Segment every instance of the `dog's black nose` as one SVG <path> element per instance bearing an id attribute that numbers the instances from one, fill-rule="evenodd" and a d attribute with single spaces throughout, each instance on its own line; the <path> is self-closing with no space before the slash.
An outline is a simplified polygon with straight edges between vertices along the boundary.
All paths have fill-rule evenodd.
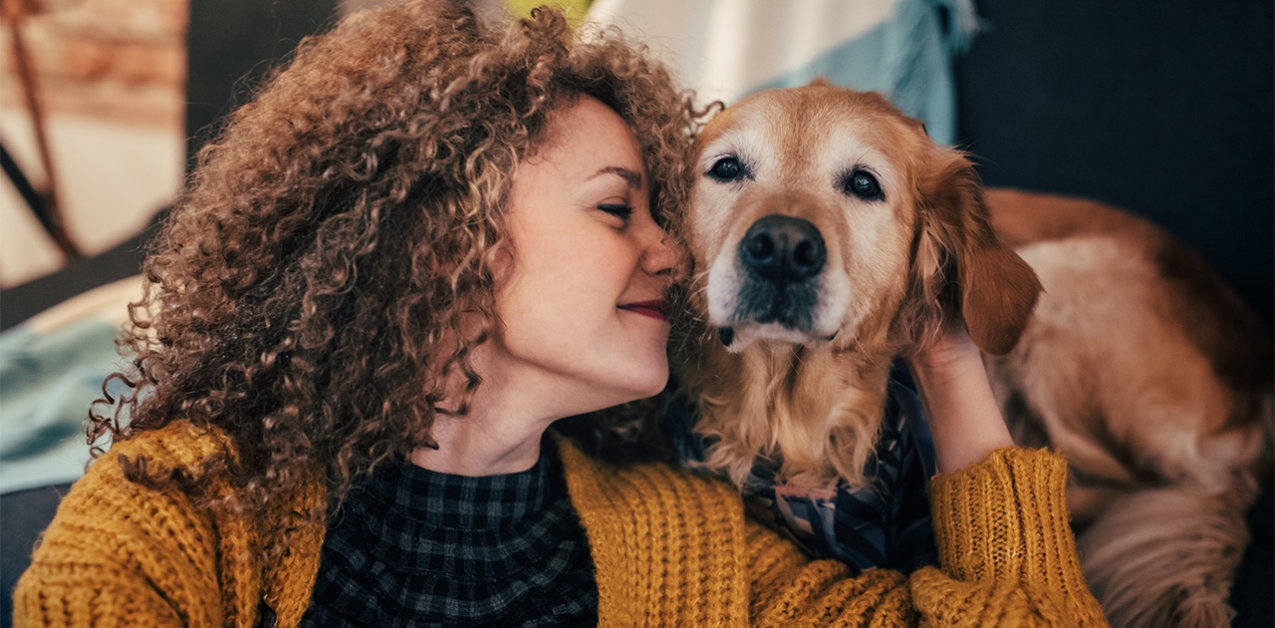
<path id="1" fill-rule="evenodd" d="M 749 228 L 740 244 L 740 256 L 746 268 L 760 276 L 773 281 L 795 282 L 802 281 L 817 274 L 821 271 L 826 260 L 826 250 L 824 240 L 815 225 L 803 219 L 781 215 L 771 215 L 758 220 Z"/>

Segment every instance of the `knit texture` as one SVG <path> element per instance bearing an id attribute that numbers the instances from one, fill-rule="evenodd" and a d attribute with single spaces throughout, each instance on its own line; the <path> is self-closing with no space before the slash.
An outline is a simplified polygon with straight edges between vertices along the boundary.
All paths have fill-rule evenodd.
<path id="1" fill-rule="evenodd" d="M 613 467 L 589 458 L 563 439 L 559 451 L 570 496 L 589 538 L 599 589 L 599 626 L 1106 626 L 1102 613 L 1083 582 L 1064 507 L 1065 465 L 1059 457 L 1042 451 L 1005 449 L 966 470 L 934 477 L 930 490 L 942 569 L 927 567 L 909 577 L 881 568 L 856 577 L 839 561 L 811 561 L 775 532 L 745 518 L 739 493 L 722 481 L 657 465 Z M 145 454 L 157 465 L 194 470 L 208 454 L 231 446 L 217 431 L 199 437 L 183 422 L 115 445 L 68 494 L 15 592 L 16 626 L 253 626 L 262 600 L 277 613 L 279 627 L 295 627 L 309 603 L 324 533 L 317 525 L 297 529 L 288 554 L 265 565 L 260 544 L 271 518 L 305 508 L 325 498 L 318 482 L 308 482 L 274 506 L 264 521 L 211 515 L 174 490 L 156 492 L 124 480 L 116 456 Z"/>
<path id="2" fill-rule="evenodd" d="M 94 463 L 88 474 L 71 488 L 34 553 L 32 564 L 14 591 L 15 626 L 97 626 L 110 627 L 165 626 L 250 628 L 256 624 L 258 608 L 263 600 L 278 614 L 280 625 L 296 625 L 308 604 L 323 535 L 322 526 L 298 525 L 292 535 L 295 550 L 265 565 L 264 533 L 323 498 L 322 486 L 314 476 L 271 506 L 259 520 L 216 514 L 195 507 L 189 497 L 174 489 L 159 492 L 125 480 L 117 458 L 146 456 L 149 469 L 179 469 L 195 476 L 202 460 L 216 452 L 235 453 L 229 439 L 219 429 L 200 434 L 186 422 L 175 422 L 161 429 L 118 444 Z"/>

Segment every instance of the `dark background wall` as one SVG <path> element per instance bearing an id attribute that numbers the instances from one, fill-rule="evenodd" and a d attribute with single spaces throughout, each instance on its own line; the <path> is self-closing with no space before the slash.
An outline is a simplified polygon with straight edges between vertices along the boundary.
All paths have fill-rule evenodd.
<path id="1" fill-rule="evenodd" d="M 1226 0 L 1210 3 L 1167 0 L 1156 2 L 977 0 L 976 5 L 989 26 L 956 66 L 960 133 L 966 147 L 979 157 L 987 184 L 1089 197 L 1127 208 L 1161 225 L 1200 251 L 1271 328 L 1275 284 L 1275 4 L 1268 0 Z"/>
<path id="2" fill-rule="evenodd" d="M 190 28 L 188 34 L 188 65 L 186 121 L 188 164 L 195 153 L 218 129 L 217 124 L 226 114 L 248 101 L 264 75 L 280 60 L 290 54 L 304 36 L 322 31 L 337 15 L 337 0 L 274 1 L 252 0 L 192 0 L 190 10 Z"/>

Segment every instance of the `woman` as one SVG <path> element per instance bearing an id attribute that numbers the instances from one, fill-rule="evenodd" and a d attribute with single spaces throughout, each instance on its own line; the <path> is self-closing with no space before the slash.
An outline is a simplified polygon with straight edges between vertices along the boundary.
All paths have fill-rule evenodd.
<path id="1" fill-rule="evenodd" d="M 656 394 L 667 380 L 665 291 L 684 271 L 679 251 L 661 227 L 687 179 L 684 151 L 697 119 L 661 68 L 612 34 L 574 42 L 561 15 L 543 10 L 501 34 L 488 31 L 459 3 L 412 2 L 358 15 L 302 46 L 295 61 L 232 120 L 218 143 L 204 153 L 189 192 L 145 268 L 152 291 L 135 313 L 133 396 L 118 403 L 116 416 L 95 418 L 92 438 L 109 434 L 113 443 L 66 498 L 15 595 L 18 625 L 282 626 L 479 625 L 818 625 L 850 620 L 902 626 L 922 618 L 945 626 L 997 617 L 1003 623 L 1102 625 L 1101 615 L 1081 579 L 1062 503 L 1063 465 L 1047 453 L 995 449 L 1010 443 L 985 397 L 963 398 L 978 358 L 968 342 L 950 341 L 914 361 L 933 413 L 950 419 L 934 430 L 952 470 L 934 480 L 945 572 L 926 568 L 910 578 L 881 569 L 853 579 L 839 562 L 809 561 L 779 535 L 745 519 L 739 494 L 723 482 L 653 463 L 618 466 L 588 457 L 573 440 L 545 434 L 555 420 Z"/>

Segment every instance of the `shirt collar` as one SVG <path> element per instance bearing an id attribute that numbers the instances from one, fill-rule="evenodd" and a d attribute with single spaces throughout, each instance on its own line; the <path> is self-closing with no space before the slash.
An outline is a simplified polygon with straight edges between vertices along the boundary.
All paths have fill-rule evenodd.
<path id="1" fill-rule="evenodd" d="M 480 530 L 503 527 L 516 523 L 541 510 L 549 497 L 551 485 L 549 475 L 554 464 L 547 451 L 552 445 L 547 438 L 542 444 L 540 457 L 530 470 L 511 474 L 474 477 L 435 472 L 409 463 L 391 466 L 375 477 L 368 488 L 371 497 L 389 506 L 399 514 L 409 519 L 436 527 Z"/>

